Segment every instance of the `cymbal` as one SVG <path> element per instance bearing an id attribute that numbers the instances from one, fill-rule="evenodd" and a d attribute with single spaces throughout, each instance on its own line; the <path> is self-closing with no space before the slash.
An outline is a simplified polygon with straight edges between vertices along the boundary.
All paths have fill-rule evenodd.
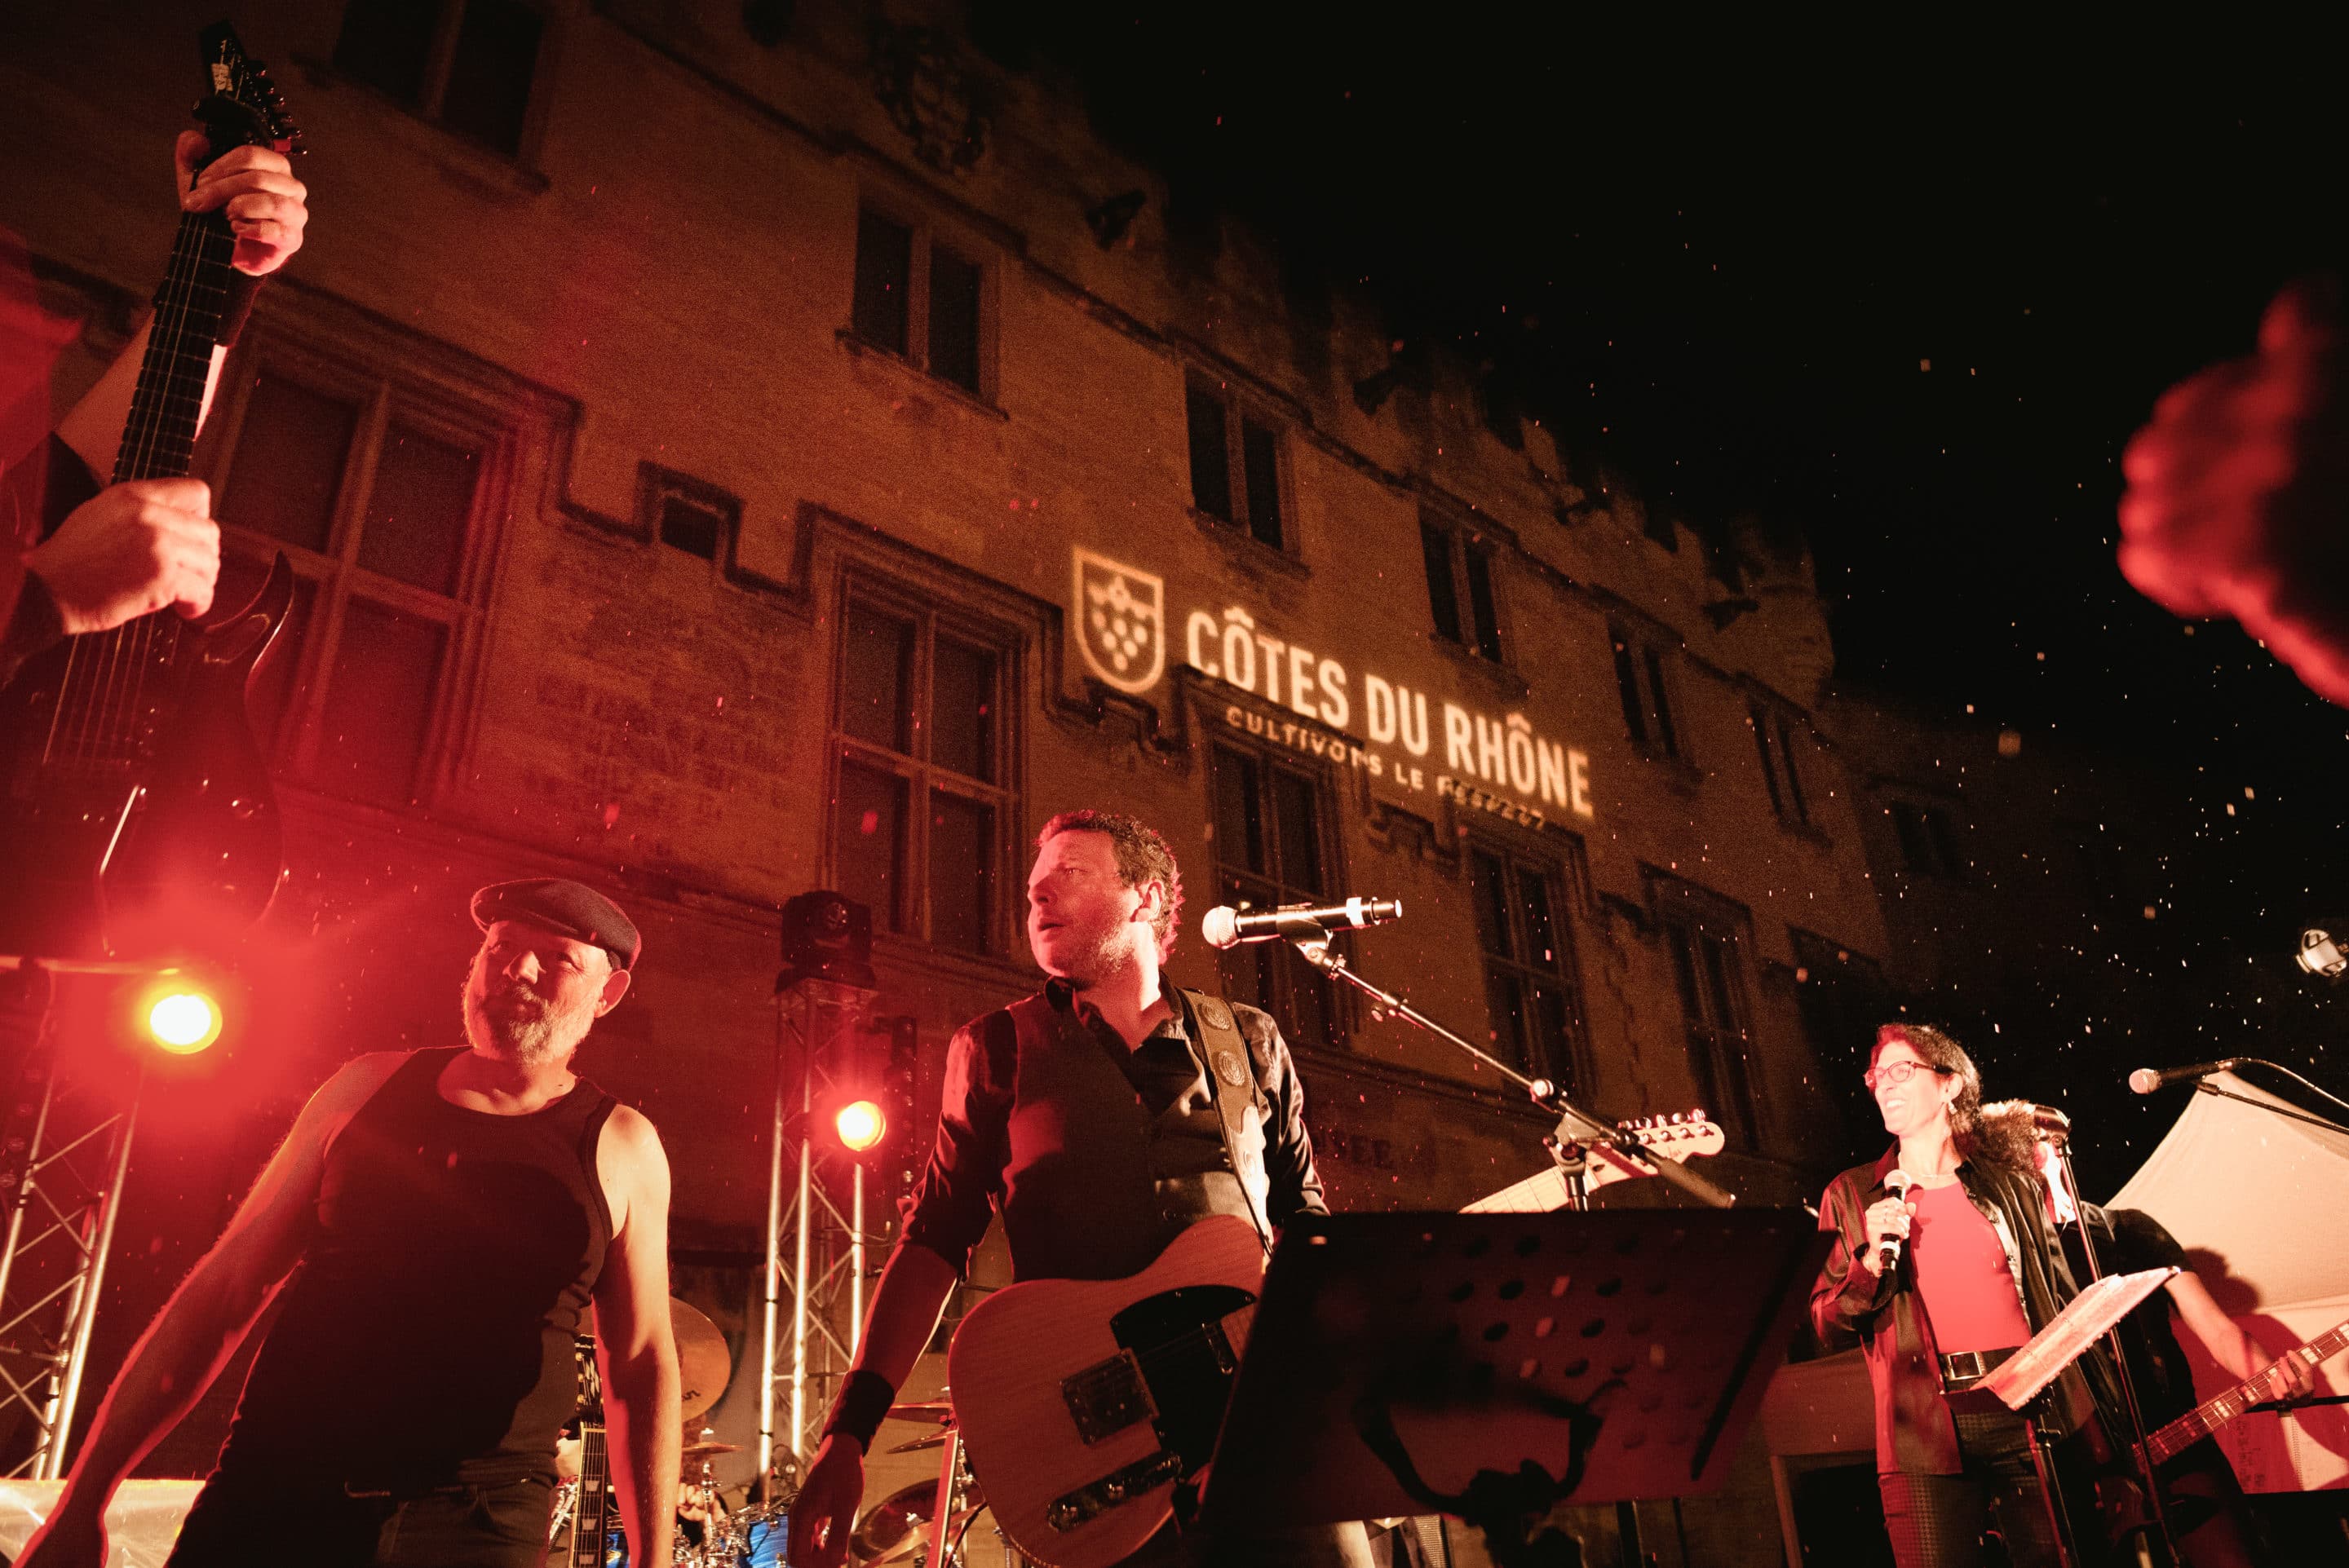
<path id="1" fill-rule="evenodd" d="M 916 1483 L 898 1490 L 865 1510 L 857 1521 L 849 1542 L 851 1551 L 859 1563 L 870 1564 L 895 1555 L 900 1545 L 916 1539 L 935 1503 L 936 1486 L 934 1481 Z"/>
<path id="2" fill-rule="evenodd" d="M 947 1441 L 947 1433 L 943 1429 L 936 1432 L 893 1446 L 885 1451 L 889 1454 L 897 1454 L 940 1447 Z"/>
<path id="3" fill-rule="evenodd" d="M 669 1304 L 679 1363 L 681 1388 L 681 1419 L 692 1419 L 715 1406 L 730 1380 L 731 1365 L 724 1336 L 707 1315 L 689 1305 L 671 1297 Z"/>
<path id="4" fill-rule="evenodd" d="M 896 1420 L 930 1421 L 943 1426 L 952 1424 L 953 1408 L 950 1399 L 942 1398 L 934 1400 L 896 1404 L 888 1408 L 885 1418 Z"/>
<path id="5" fill-rule="evenodd" d="M 742 1451 L 743 1446 L 727 1442 L 706 1439 L 682 1446 L 679 1458 L 686 1460 L 732 1452 Z"/>

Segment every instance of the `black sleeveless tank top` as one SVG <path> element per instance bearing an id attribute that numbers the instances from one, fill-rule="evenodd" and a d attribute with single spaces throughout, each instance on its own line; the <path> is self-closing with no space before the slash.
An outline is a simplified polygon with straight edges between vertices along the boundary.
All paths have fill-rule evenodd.
<path id="1" fill-rule="evenodd" d="M 562 1099 L 530 1115 L 500 1116 L 455 1106 L 440 1097 L 436 1079 L 460 1050 L 417 1051 L 355 1114 L 328 1149 L 309 1243 L 245 1385 L 220 1465 L 223 1472 L 272 1472 L 396 1491 L 456 1484 L 496 1484 L 534 1475 L 552 1479 L 554 1443 L 578 1399 L 574 1345 L 612 1235 L 611 1215 L 595 1171 L 596 1141 L 616 1101 L 583 1078 Z"/>

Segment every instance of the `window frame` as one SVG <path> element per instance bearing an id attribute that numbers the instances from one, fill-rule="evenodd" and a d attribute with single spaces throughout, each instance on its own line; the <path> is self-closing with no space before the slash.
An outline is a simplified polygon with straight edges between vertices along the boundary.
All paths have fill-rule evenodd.
<path id="1" fill-rule="evenodd" d="M 1619 702 L 1631 748 L 1643 755 L 1684 764 L 1689 762 L 1683 738 L 1685 734 L 1667 653 L 1656 638 L 1632 631 L 1620 620 L 1607 623 Z"/>
<path id="2" fill-rule="evenodd" d="M 446 629 L 414 766 L 399 804 L 428 810 L 442 803 L 451 788 L 487 642 L 492 593 L 525 438 L 524 407 L 460 392 L 428 374 L 393 345 L 331 346 L 281 329 L 255 326 L 235 356 L 198 455 L 198 466 L 218 497 L 227 492 L 258 383 L 269 374 L 320 396 L 357 403 L 359 414 L 338 475 L 324 552 L 230 521 L 222 523 L 223 550 L 264 562 L 284 552 L 298 581 L 312 584 L 312 626 L 301 627 L 287 678 L 287 704 L 263 746 L 274 769 L 291 783 L 342 796 L 317 770 L 323 727 L 333 696 L 331 677 L 354 597 Z M 445 596 L 358 563 L 366 510 L 396 411 L 401 423 L 429 438 L 476 448 L 479 477 L 455 553 L 455 583 Z"/>
<path id="3" fill-rule="evenodd" d="M 662 521 L 667 500 L 675 498 L 716 515 L 719 524 L 713 555 L 707 560 L 710 571 L 719 577 L 730 577 L 734 573 L 743 506 L 740 498 L 695 476 L 648 462 L 639 462 L 637 519 L 640 539 L 657 550 L 665 545 L 678 553 L 698 562 L 705 558 L 665 537 Z"/>
<path id="4" fill-rule="evenodd" d="M 1904 875 L 1954 883 L 1965 880 L 1965 867 L 1956 841 L 1956 822 L 1945 805 L 1906 797 L 1893 797 L 1885 808 L 1891 820 Z"/>
<path id="5" fill-rule="evenodd" d="M 1748 975 L 1749 922 L 1744 913 L 1693 883 L 1651 872 L 1651 903 L 1674 995 L 1682 1016 L 1683 1032 L 1693 1088 L 1711 1102 L 1702 1107 L 1733 1148 L 1753 1150 L 1762 1148 L 1770 1108 L 1760 1068 L 1754 989 Z M 1707 942 L 1719 950 L 1720 989 L 1733 1016 L 1728 1021 L 1709 1017 L 1712 969 L 1704 961 Z M 1692 992 L 1699 1001 L 1698 1016 L 1691 1016 L 1687 1001 Z M 1692 982 L 1684 986 L 1681 976 L 1684 951 Z"/>
<path id="6" fill-rule="evenodd" d="M 859 347 L 906 366 L 952 393 L 997 409 L 998 293 L 1001 266 L 995 251 L 958 228 L 941 225 L 915 206 L 870 189 L 859 191 L 852 238 L 844 336 Z M 862 333 L 855 321 L 856 281 L 861 268 L 863 223 L 868 213 L 908 231 L 910 250 L 906 290 L 906 345 L 903 352 Z M 930 328 L 933 248 L 940 245 L 976 268 L 978 275 L 975 355 L 978 387 L 967 387 L 935 369 Z"/>
<path id="7" fill-rule="evenodd" d="M 898 896 L 906 905 L 902 930 L 894 911 L 876 909 L 875 934 L 966 959 L 1001 962 L 1021 955 L 1014 936 L 1012 888 L 1018 882 L 1019 813 L 1019 635 L 1005 624 L 922 593 L 913 586 L 867 567 L 843 571 L 835 593 L 831 687 L 827 707 L 824 816 L 821 853 L 825 884 L 843 891 L 837 848 L 842 767 L 849 762 L 900 779 L 908 789 Z M 915 624 L 916 644 L 908 677 L 907 706 L 925 721 L 931 716 L 936 684 L 936 645 L 939 634 L 994 656 L 995 783 L 976 779 L 933 761 L 930 748 L 935 724 L 920 721 L 908 729 L 918 755 L 900 753 L 849 733 L 845 726 L 847 646 L 851 613 L 860 606 Z M 992 888 L 981 914 L 985 945 L 978 952 L 936 941 L 929 861 L 929 802 L 933 789 L 988 807 L 994 812 Z"/>
<path id="8" fill-rule="evenodd" d="M 1784 705 L 1757 697 L 1748 700 L 1748 725 L 1755 738 L 1757 758 L 1775 816 L 1785 826 L 1807 832 L 1819 832 L 1810 810 L 1810 793 L 1803 781 L 1794 738 L 1798 727 L 1790 723 Z M 1807 724 L 1799 727 L 1807 735 Z"/>
<path id="9" fill-rule="evenodd" d="M 511 150 L 449 124 L 444 118 L 449 81 L 453 72 L 464 16 L 473 0 L 435 0 L 438 9 L 416 98 L 411 101 L 355 76 L 334 61 L 340 52 L 342 28 L 347 20 L 349 3 L 346 0 L 325 64 L 336 79 L 373 94 L 407 115 L 489 155 L 529 170 L 536 166 L 549 113 L 547 83 L 552 77 L 559 51 L 561 19 L 555 0 L 512 0 L 539 16 L 541 31 L 515 145 Z"/>
<path id="10" fill-rule="evenodd" d="M 1226 879 L 1271 883 L 1277 903 L 1327 899 L 1330 889 L 1344 885 L 1343 843 L 1338 822 L 1339 795 L 1332 774 L 1278 749 L 1227 734 L 1215 734 L 1206 740 L 1206 821 L 1217 830 L 1211 841 L 1210 872 L 1213 901 L 1223 902 Z M 1278 833 L 1278 814 L 1270 793 L 1272 778 L 1279 773 L 1302 782 L 1310 793 L 1313 808 L 1314 851 L 1319 861 L 1323 888 L 1309 891 L 1290 881 L 1285 865 L 1277 876 L 1253 871 L 1241 862 L 1226 864 L 1221 841 L 1219 806 L 1224 756 L 1244 758 L 1261 771 L 1263 794 L 1257 804 Z M 1283 961 L 1271 965 L 1272 993 L 1257 1003 L 1281 1025 L 1283 1036 L 1293 1048 L 1299 1045 L 1282 1018 L 1299 983 L 1316 986 L 1327 1039 L 1303 1042 L 1308 1048 L 1344 1049 L 1354 1033 L 1354 1017 L 1347 990 L 1319 973 Z M 1214 956 L 1218 983 L 1227 995 L 1236 992 L 1225 967 L 1277 947 L 1278 944 L 1240 944 Z"/>
<path id="11" fill-rule="evenodd" d="M 1565 995 L 1568 1012 L 1566 1038 L 1557 1045 L 1564 1060 L 1518 1063 L 1528 1077 L 1547 1077 L 1570 1096 L 1588 1092 L 1596 1080 L 1590 1052 L 1588 1025 L 1573 915 L 1579 860 L 1537 852 L 1493 833 L 1474 830 L 1464 841 L 1459 861 L 1460 873 L 1474 907 L 1476 898 L 1475 857 L 1480 853 L 1498 859 L 1506 879 L 1505 904 L 1513 918 L 1512 940 L 1528 950 L 1528 955 L 1504 957 L 1484 945 L 1481 923 L 1476 924 L 1479 954 L 1485 971 L 1487 1016 L 1495 1046 L 1500 1044 L 1497 1021 L 1492 1018 L 1490 972 L 1496 965 L 1512 972 L 1520 981 L 1536 980 L 1555 983 Z M 1524 903 L 1517 891 L 1526 875 L 1539 878 L 1548 888 L 1552 925 L 1558 952 L 1555 967 L 1544 967 L 1530 960 L 1528 934 L 1521 923 Z"/>
<path id="12" fill-rule="evenodd" d="M 1260 400 L 1245 396 L 1232 378 L 1193 364 L 1184 366 L 1185 453 L 1188 506 L 1195 521 L 1222 536 L 1237 537 L 1292 560 L 1299 556 L 1290 456 L 1289 422 L 1270 413 Z M 1192 457 L 1191 399 L 1195 394 L 1220 404 L 1224 418 L 1225 474 L 1233 516 L 1228 519 L 1201 507 Z M 1278 514 L 1273 522 L 1278 538 L 1268 541 L 1257 531 L 1248 481 L 1247 428 L 1253 423 L 1271 437 L 1271 484 Z"/>
<path id="13" fill-rule="evenodd" d="M 1423 507 L 1418 516 L 1433 641 L 1494 667 L 1508 667 L 1511 641 L 1499 567 L 1502 552 L 1481 531 Z M 1461 634 L 1455 637 L 1444 632 L 1435 583 L 1427 571 L 1438 534 L 1448 554 L 1454 621 Z M 1479 565 L 1483 570 L 1490 621 L 1479 614 L 1474 583 Z"/>

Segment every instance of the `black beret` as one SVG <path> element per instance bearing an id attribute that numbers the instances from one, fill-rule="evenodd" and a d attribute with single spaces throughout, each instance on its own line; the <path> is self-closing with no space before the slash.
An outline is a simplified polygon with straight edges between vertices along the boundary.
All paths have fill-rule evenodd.
<path id="1" fill-rule="evenodd" d="M 627 914 L 604 895 L 580 882 L 565 879 L 531 879 L 493 884 L 481 888 L 472 896 L 471 907 L 475 923 L 485 932 L 493 922 L 505 918 L 523 922 L 606 950 L 616 968 L 628 970 L 641 953 L 641 934 Z"/>

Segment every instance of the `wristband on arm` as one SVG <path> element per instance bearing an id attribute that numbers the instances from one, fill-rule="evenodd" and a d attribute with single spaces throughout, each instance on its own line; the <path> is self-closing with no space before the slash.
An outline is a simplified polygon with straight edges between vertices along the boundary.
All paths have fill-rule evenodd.
<path id="1" fill-rule="evenodd" d="M 854 1439 L 862 1451 L 869 1452 L 870 1445 L 895 1397 L 895 1389 L 879 1374 L 861 1368 L 849 1374 L 823 1435 L 828 1437 L 836 1433 Z"/>

